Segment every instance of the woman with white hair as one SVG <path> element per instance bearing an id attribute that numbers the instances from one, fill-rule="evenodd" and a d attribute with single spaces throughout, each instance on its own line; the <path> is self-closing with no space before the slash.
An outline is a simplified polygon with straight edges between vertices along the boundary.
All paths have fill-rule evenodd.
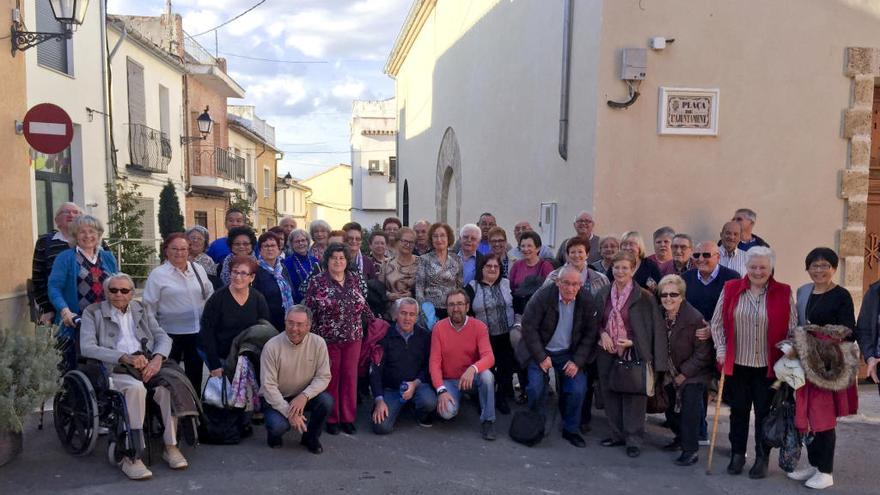
<path id="1" fill-rule="evenodd" d="M 105 229 L 99 219 L 89 215 L 80 215 L 70 225 L 70 235 L 75 241 L 75 246 L 59 254 L 55 260 L 48 281 L 48 296 L 56 311 L 55 323 L 62 323 L 58 333 L 59 344 L 64 351 L 64 358 L 68 370 L 76 367 L 76 357 L 73 342 L 76 337 L 75 318 L 82 313 L 85 308 L 91 304 L 105 300 L 105 295 L 102 284 L 110 275 L 118 271 L 118 264 L 113 254 L 101 248 L 101 239 Z"/>
<path id="2" fill-rule="evenodd" d="M 186 231 L 185 235 L 189 243 L 189 250 L 188 255 L 189 261 L 201 265 L 207 275 L 216 277 L 217 265 L 210 256 L 208 256 L 205 252 L 210 240 L 210 235 L 208 231 L 204 226 L 196 225 Z"/>
<path id="3" fill-rule="evenodd" d="M 621 236 L 619 245 L 621 251 L 628 251 L 635 257 L 636 263 L 632 279 L 642 287 L 653 291 L 657 284 L 662 277 L 658 265 L 649 259 L 647 257 L 646 247 L 643 239 L 639 232 L 635 231 L 628 231 Z M 615 279 L 610 266 L 606 273 L 606 277 L 610 280 Z"/>
<path id="4" fill-rule="evenodd" d="M 323 258 L 324 251 L 329 244 L 329 239 L 332 228 L 325 220 L 315 220 L 310 223 L 309 228 L 312 244 L 309 250 L 309 254 L 317 260 L 322 260 Z"/>
<path id="5" fill-rule="evenodd" d="M 757 479 L 767 476 L 770 448 L 763 443 L 763 420 L 769 411 L 774 392 L 771 388 L 775 378 L 773 364 L 783 355 L 776 345 L 788 337 L 797 324 L 798 317 L 791 287 L 775 280 L 772 275 L 775 263 L 775 254 L 770 248 L 758 246 L 750 249 L 746 254 L 746 277 L 726 282 L 717 303 L 711 324 L 712 335 L 716 348 L 716 359 L 727 379 L 725 390 L 731 410 L 729 439 L 731 443 L 732 456 L 726 472 L 732 475 L 740 474 L 744 466 L 751 412 L 754 408 L 755 422 L 754 432 L 756 460 L 749 472 L 750 478 Z"/>
<path id="6" fill-rule="evenodd" d="M 290 254 L 284 257 L 283 263 L 286 267 L 290 277 L 293 291 L 293 304 L 299 304 L 302 302 L 308 279 L 315 273 L 320 271 L 320 263 L 319 259 L 312 255 L 309 249 L 311 238 L 310 234 L 306 231 L 302 229 L 295 229 L 288 236 L 288 245 Z"/>

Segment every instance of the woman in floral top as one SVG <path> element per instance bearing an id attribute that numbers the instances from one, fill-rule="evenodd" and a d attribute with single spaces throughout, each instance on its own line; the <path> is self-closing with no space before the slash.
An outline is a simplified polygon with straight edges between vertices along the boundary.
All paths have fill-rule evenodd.
<path id="1" fill-rule="evenodd" d="M 304 302 L 313 312 L 314 321 L 312 331 L 326 341 L 331 370 L 331 379 L 327 391 L 333 398 L 333 405 L 327 420 L 327 432 L 336 435 L 341 430 L 351 435 L 356 431 L 354 424 L 356 416 L 357 368 L 363 334 L 363 328 L 375 319 L 361 289 L 362 280 L 359 273 L 346 269 L 349 262 L 344 245 L 334 242 L 325 249 L 322 263 L 324 271 L 310 279 Z"/>
<path id="2" fill-rule="evenodd" d="M 420 256 L 415 285 L 415 295 L 420 304 L 426 302 L 432 303 L 438 320 L 447 317 L 446 304 L 446 296 L 451 290 L 463 288 L 463 268 L 459 257 L 455 255 L 450 255 L 448 248 L 454 241 L 454 235 L 450 226 L 444 223 L 434 223 L 429 229 L 428 235 L 433 247 L 433 251 Z"/>

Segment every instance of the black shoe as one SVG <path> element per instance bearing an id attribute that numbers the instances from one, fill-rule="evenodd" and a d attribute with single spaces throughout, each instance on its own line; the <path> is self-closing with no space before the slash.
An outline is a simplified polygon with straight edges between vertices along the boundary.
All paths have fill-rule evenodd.
<path id="1" fill-rule="evenodd" d="M 516 404 L 521 405 L 527 404 L 528 400 L 527 395 L 524 393 L 520 393 L 520 394 L 516 396 L 515 401 Z"/>
<path id="2" fill-rule="evenodd" d="M 265 419 L 263 414 L 262 413 L 258 413 L 254 412 L 251 418 L 251 421 L 252 425 L 260 425 L 264 424 Z"/>
<path id="3" fill-rule="evenodd" d="M 496 435 L 494 427 L 494 422 L 486 421 L 481 423 L 481 435 L 483 439 L 489 441 L 493 441 L 496 439 Z"/>
<path id="4" fill-rule="evenodd" d="M 315 438 L 303 436 L 300 442 L 300 444 L 306 447 L 308 451 L 314 454 L 318 455 L 323 453 L 323 448 L 319 440 Z"/>
<path id="5" fill-rule="evenodd" d="M 742 473 L 743 468 L 745 464 L 745 455 L 741 454 L 732 454 L 730 462 L 727 468 L 727 473 L 731 475 L 738 475 Z"/>
<path id="6" fill-rule="evenodd" d="M 591 427 L 589 423 L 585 423 L 580 425 L 579 429 L 581 434 L 586 434 L 592 431 Z"/>
<path id="7" fill-rule="evenodd" d="M 580 448 L 584 448 L 586 444 L 585 441 L 581 435 L 577 433 L 568 432 L 563 429 L 562 436 L 565 439 L 575 447 Z"/>
<path id="8" fill-rule="evenodd" d="M 676 439 L 677 440 L 674 440 L 670 443 L 662 447 L 662 450 L 672 452 L 681 450 L 682 448 L 680 441 Z"/>
<path id="9" fill-rule="evenodd" d="M 341 427 L 342 432 L 343 432 L 350 435 L 354 435 L 357 431 L 357 429 L 354 423 L 341 423 L 340 427 Z"/>
<path id="10" fill-rule="evenodd" d="M 748 474 L 750 479 L 761 479 L 766 477 L 768 472 L 769 463 L 769 459 L 766 455 L 762 457 L 756 457 L 755 461 L 753 465 Z"/>
<path id="11" fill-rule="evenodd" d="M 639 447 L 633 446 L 628 446 L 626 449 L 626 455 L 632 458 L 635 458 L 640 456 L 640 451 Z"/>
<path id="12" fill-rule="evenodd" d="M 496 410 L 501 414 L 506 415 L 510 414 L 511 410 L 509 405 L 506 399 L 502 397 L 496 397 Z"/>
<path id="13" fill-rule="evenodd" d="M 417 422 L 419 426 L 425 428 L 429 428 L 433 426 L 434 422 L 433 414 L 428 414 L 423 417 L 417 418 Z"/>
<path id="14" fill-rule="evenodd" d="M 674 463 L 679 466 L 690 466 L 697 463 L 699 459 L 697 452 L 682 452 L 680 456 L 676 459 L 675 459 Z"/>
<path id="15" fill-rule="evenodd" d="M 625 442 L 621 440 L 615 440 L 611 438 L 601 440 L 600 445 L 606 447 L 613 447 L 624 446 Z"/>
<path id="16" fill-rule="evenodd" d="M 338 435 L 340 432 L 340 426 L 337 422 L 332 424 L 328 423 L 325 428 L 327 433 L 331 435 Z"/>
<path id="17" fill-rule="evenodd" d="M 271 448 L 281 448 L 283 445 L 283 441 L 282 437 L 278 437 L 268 436 L 267 439 L 267 445 Z"/>

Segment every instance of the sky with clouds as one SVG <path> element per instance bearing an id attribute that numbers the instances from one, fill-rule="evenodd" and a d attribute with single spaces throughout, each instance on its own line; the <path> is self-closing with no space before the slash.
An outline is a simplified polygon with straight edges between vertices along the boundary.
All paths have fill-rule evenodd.
<path id="1" fill-rule="evenodd" d="M 229 99 L 229 104 L 250 104 L 256 106 L 257 114 L 276 128 L 276 145 L 285 152 L 284 162 L 279 163 L 279 175 L 291 172 L 295 177 L 306 178 L 337 163 L 349 163 L 349 126 L 352 99 L 385 99 L 394 96 L 394 81 L 382 73 L 384 64 L 411 5 L 411 0 L 266 0 L 262 5 L 218 30 L 216 48 L 214 33 L 197 36 L 196 40 L 212 54 L 218 49 L 219 56 L 227 58 L 228 72 L 247 92 L 245 100 Z M 207 31 L 252 7 L 259 0 L 172 0 L 172 10 L 182 16 L 184 30 L 192 36 Z M 131 15 L 160 15 L 166 8 L 166 0 L 107 0 L 110 14 Z"/>

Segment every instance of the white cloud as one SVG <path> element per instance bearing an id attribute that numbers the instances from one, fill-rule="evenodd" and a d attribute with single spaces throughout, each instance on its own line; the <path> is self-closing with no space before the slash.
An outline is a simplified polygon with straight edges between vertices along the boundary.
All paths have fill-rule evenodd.
<path id="1" fill-rule="evenodd" d="M 364 94 L 366 87 L 362 81 L 355 81 L 349 79 L 332 87 L 331 93 L 334 97 L 342 99 L 355 99 L 360 97 Z"/>

